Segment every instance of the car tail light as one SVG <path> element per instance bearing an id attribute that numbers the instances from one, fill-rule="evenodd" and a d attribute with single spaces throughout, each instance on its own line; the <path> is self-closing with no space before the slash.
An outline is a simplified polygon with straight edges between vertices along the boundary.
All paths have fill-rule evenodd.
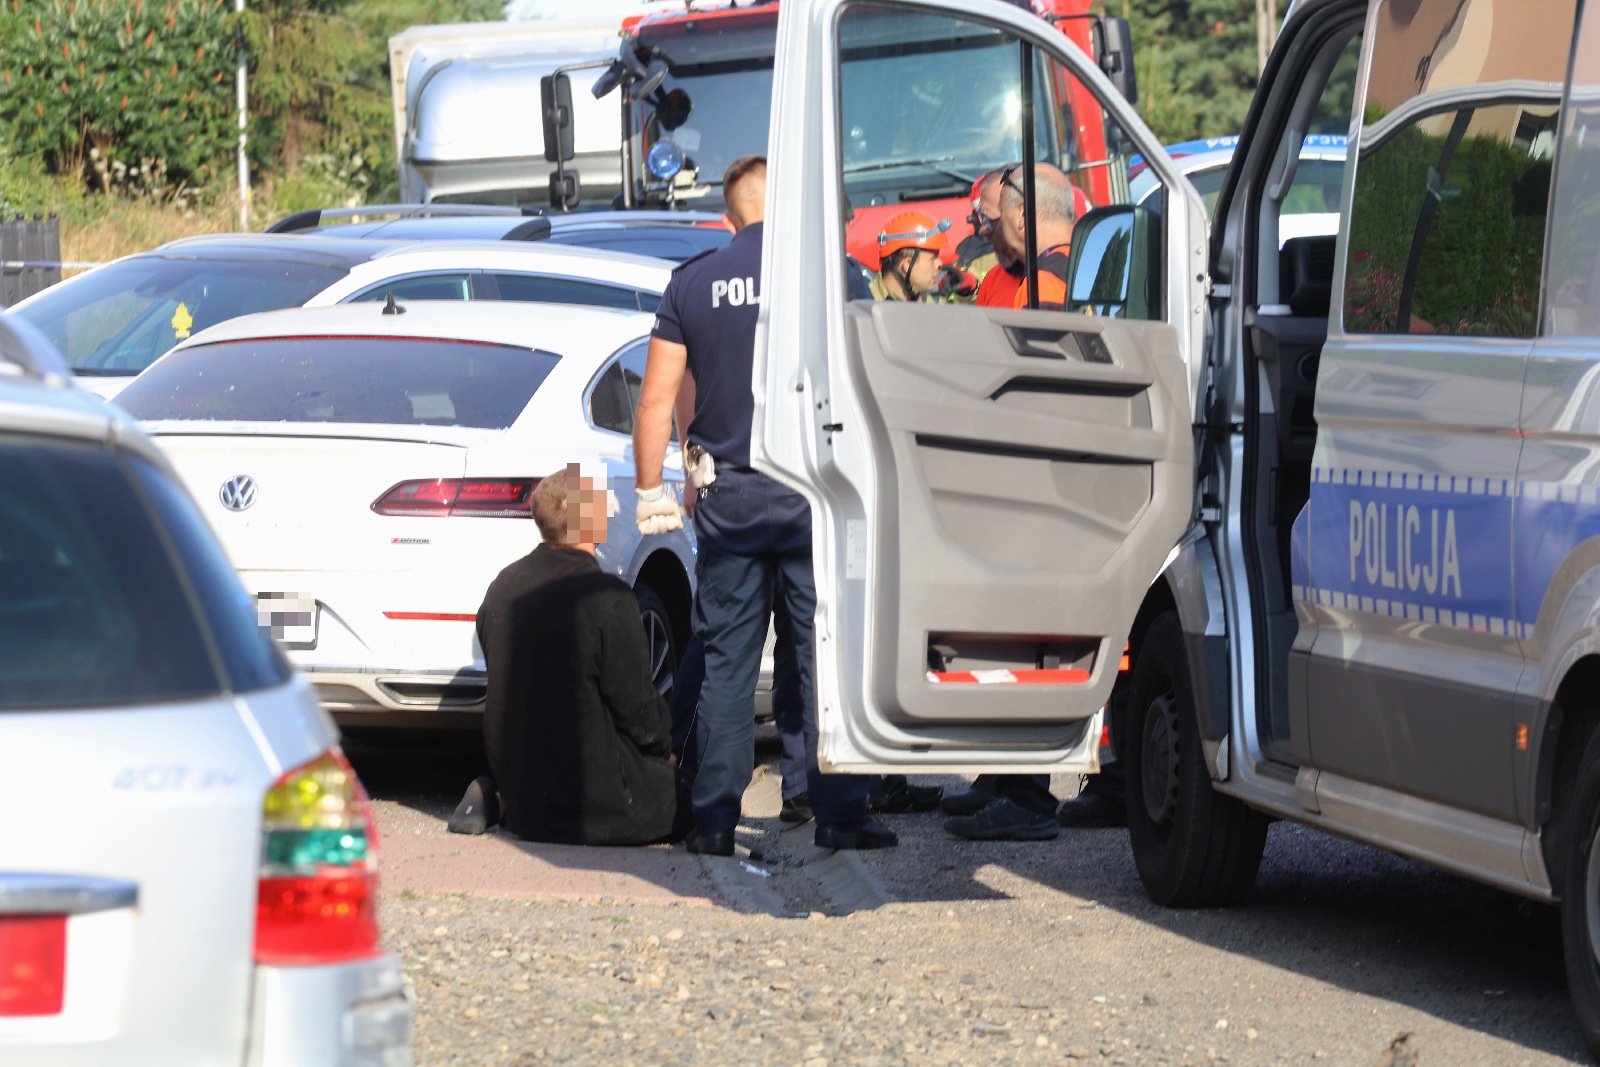
<path id="1" fill-rule="evenodd" d="M 415 517 L 445 517 L 455 515 L 487 517 L 531 518 L 531 496 L 539 478 L 472 478 L 468 479 L 432 479 L 404 481 L 391 488 L 372 503 L 371 509 L 381 515 Z"/>
<path id="2" fill-rule="evenodd" d="M 372 956 L 378 953 L 376 835 L 365 792 L 352 768 L 339 751 L 333 750 L 283 775 L 269 789 L 263 803 L 262 858 L 258 889 L 255 953 L 256 962 L 272 964 L 324 964 Z"/>
<path id="3" fill-rule="evenodd" d="M 58 1015 L 62 1010 L 65 982 L 67 917 L 63 915 L 0 915 L 0 1017 Z"/>

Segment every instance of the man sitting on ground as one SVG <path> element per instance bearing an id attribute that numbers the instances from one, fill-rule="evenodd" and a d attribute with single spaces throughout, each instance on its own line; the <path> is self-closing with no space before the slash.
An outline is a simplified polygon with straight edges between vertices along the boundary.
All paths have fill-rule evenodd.
<path id="1" fill-rule="evenodd" d="M 607 493 L 570 466 L 541 480 L 532 497 L 532 512 L 544 542 L 502 571 L 490 587 L 477 615 L 477 628 L 489 675 L 483 733 L 492 777 L 474 781 L 448 825 L 453 832 L 481 833 L 498 821 L 514 834 L 531 840 L 594 845 L 640 845 L 668 838 L 675 816 L 674 774 L 669 760 L 670 718 L 666 702 L 653 684 L 638 604 L 628 584 L 601 571 L 594 552 L 607 538 Z"/>

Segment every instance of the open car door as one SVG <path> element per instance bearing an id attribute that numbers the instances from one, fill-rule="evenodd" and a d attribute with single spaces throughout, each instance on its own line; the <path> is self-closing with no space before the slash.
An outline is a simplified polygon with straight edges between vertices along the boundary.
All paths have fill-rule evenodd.
<path id="1" fill-rule="evenodd" d="M 1041 18 L 991 0 L 782 0 L 773 97 L 761 321 L 756 338 L 754 464 L 808 496 L 815 522 L 817 692 L 823 764 L 842 769 L 1094 771 L 1102 717 L 1137 608 L 1193 515 L 1192 364 L 1199 359 L 1205 248 L 1204 205 L 1093 62 Z M 1038 270 L 1012 309 L 945 303 L 847 300 L 845 206 L 936 204 L 955 197 L 964 214 L 974 178 L 1021 160 L 1005 177 L 1000 213 L 1034 250 L 1017 268 Z M 1154 169 L 1158 194 L 1127 203 L 1132 168 Z M 1082 156 L 1083 123 L 1105 123 L 1103 159 Z M 1095 114 L 1067 101 L 1098 100 Z"/>

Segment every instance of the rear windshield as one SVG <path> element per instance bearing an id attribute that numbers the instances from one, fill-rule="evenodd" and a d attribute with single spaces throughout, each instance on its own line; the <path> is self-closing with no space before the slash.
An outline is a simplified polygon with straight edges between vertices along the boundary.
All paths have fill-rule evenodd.
<path id="1" fill-rule="evenodd" d="M 66 283 L 49 288 L 15 313 L 48 335 L 79 375 L 134 375 L 182 340 L 214 324 L 249 313 L 300 306 L 347 274 L 344 268 L 268 261 L 233 261 L 147 256 L 117 262 Z"/>
<path id="2" fill-rule="evenodd" d="M 232 571 L 212 565 L 179 569 L 173 550 L 195 552 L 195 536 L 208 540 L 197 514 L 187 520 L 189 529 L 163 531 L 134 482 L 135 476 L 166 494 L 178 493 L 154 467 L 136 472 L 103 447 L 0 436 L 0 710 L 147 704 L 214 697 L 229 689 L 244 690 L 282 682 L 289 677 L 288 667 L 269 640 L 254 631 L 252 606 Z"/>
<path id="3" fill-rule="evenodd" d="M 117 397 L 117 405 L 141 420 L 426 425 L 503 429 L 513 424 L 560 358 L 538 349 L 450 340 L 350 336 L 247 339 L 180 350 L 142 375 Z"/>

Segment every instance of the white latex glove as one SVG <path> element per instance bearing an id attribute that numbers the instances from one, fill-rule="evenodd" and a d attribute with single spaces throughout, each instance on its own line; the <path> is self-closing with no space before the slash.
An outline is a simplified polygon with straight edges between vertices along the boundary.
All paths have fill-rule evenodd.
<path id="1" fill-rule="evenodd" d="M 648 535 L 664 533 L 683 528 L 683 514 L 676 498 L 664 483 L 652 489 L 637 489 L 636 524 L 641 534 Z"/>

